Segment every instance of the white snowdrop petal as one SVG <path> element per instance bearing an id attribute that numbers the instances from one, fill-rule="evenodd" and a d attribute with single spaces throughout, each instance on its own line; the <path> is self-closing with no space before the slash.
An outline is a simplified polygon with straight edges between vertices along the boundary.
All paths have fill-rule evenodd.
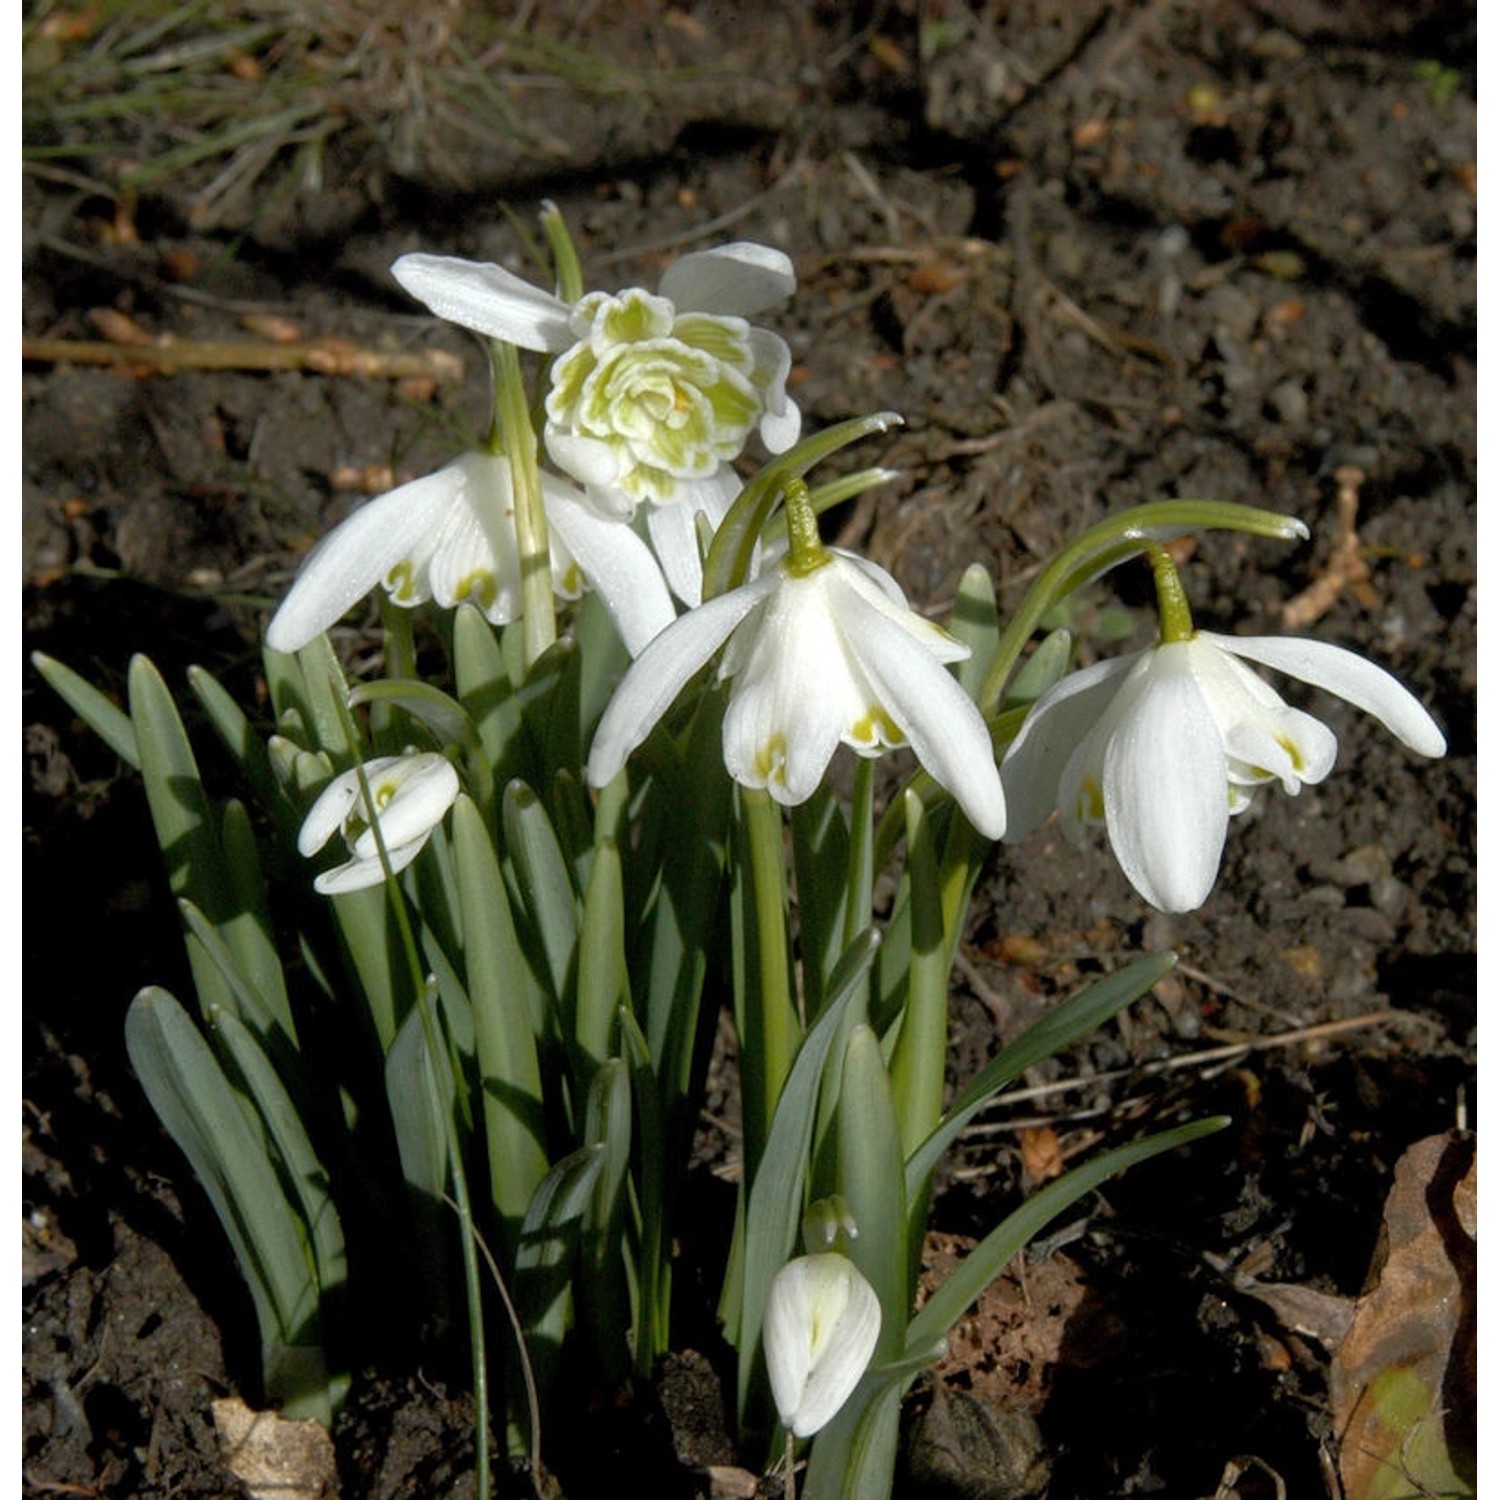
<path id="1" fill-rule="evenodd" d="M 1123 872 L 1144 898 L 1164 912 L 1184 912 L 1200 906 L 1212 888 L 1222 853 L 1228 821 L 1228 775 L 1220 732 L 1199 691 L 1185 658 L 1167 654 L 1183 648 L 1161 647 L 1130 712 L 1117 725 L 1106 750 L 1102 791 L 1110 840 Z"/>
<path id="2" fill-rule="evenodd" d="M 1074 751 L 1099 721 L 1120 688 L 1123 679 L 1141 659 L 1139 652 L 1122 658 L 1114 658 L 1071 673 L 1041 695 L 1032 706 L 1019 733 L 1006 752 L 1000 767 L 1008 814 L 1006 842 L 1016 842 L 1042 824 L 1055 809 L 1067 809 L 1076 794 L 1062 785 Z M 1074 782 L 1082 778 L 1075 767 Z"/>
<path id="3" fill-rule="evenodd" d="M 316 854 L 341 827 L 360 799 L 359 773 L 352 769 L 333 778 L 315 800 L 305 816 L 298 837 L 298 851 L 305 857 Z M 364 765 L 366 777 L 377 776 L 396 763 L 399 757 L 377 757 Z"/>
<path id="4" fill-rule="evenodd" d="M 697 518 L 700 513 L 707 517 L 710 533 L 716 530 L 742 487 L 736 473 L 726 465 L 716 474 L 700 480 L 685 480 L 678 483 L 679 498 L 668 505 L 652 505 L 647 511 L 647 526 L 652 545 L 672 593 L 691 608 L 702 602 L 702 557 L 699 548 Z"/>
<path id="5" fill-rule="evenodd" d="M 571 308 L 566 303 L 495 264 L 422 253 L 402 255 L 392 266 L 392 274 L 405 290 L 441 318 L 487 336 L 500 339 L 533 351 L 559 353 L 574 340 L 569 324 Z"/>
<path id="6" fill-rule="evenodd" d="M 1200 632 L 1198 637 L 1236 656 L 1252 660 L 1334 694 L 1373 716 L 1414 752 L 1433 758 L 1445 754 L 1446 741 L 1436 722 L 1415 696 L 1390 673 L 1360 655 L 1327 642 L 1298 638 L 1256 637 L 1229 637 Z"/>
<path id="7" fill-rule="evenodd" d="M 866 609 L 857 621 L 850 621 L 846 645 L 855 653 L 882 706 L 900 728 L 922 765 L 956 800 L 976 829 L 987 838 L 998 839 L 1005 833 L 1007 807 L 987 725 L 975 705 L 941 661 L 908 632 L 874 609 Z"/>
<path id="8" fill-rule="evenodd" d="M 549 522 L 603 602 L 632 657 L 638 656 L 648 643 L 677 618 L 660 566 L 643 540 L 622 520 L 599 515 L 581 495 L 544 477 L 544 490 Z"/>
<path id="9" fill-rule="evenodd" d="M 774 579 L 769 577 L 712 600 L 678 619 L 647 644 L 617 687 L 594 735 L 586 773 L 590 785 L 600 788 L 613 779 L 630 755 L 647 737 L 689 680 L 706 664 L 735 628 L 763 598 Z"/>
<path id="10" fill-rule="evenodd" d="M 775 1274 L 768 1290 L 763 1325 L 763 1346 L 774 1400 L 782 1423 L 797 1437 L 812 1436 L 836 1415 L 864 1375 L 878 1342 L 881 1323 L 879 1300 L 869 1283 L 847 1257 L 831 1252 L 795 1258 Z"/>
<path id="11" fill-rule="evenodd" d="M 671 300 L 678 310 L 745 316 L 752 315 L 790 297 L 796 290 L 795 270 L 789 257 L 777 249 L 749 242 L 736 242 L 704 251 L 682 255 L 663 273 L 659 286 L 661 295 Z"/>
<path id="12" fill-rule="evenodd" d="M 412 481 L 362 505 L 328 534 L 309 555 L 267 629 L 266 644 L 273 650 L 294 653 L 336 622 L 358 601 L 383 582 L 392 569 L 419 548 L 458 500 L 463 488 L 463 474 L 453 464 Z"/>
<path id="13" fill-rule="evenodd" d="M 345 864 L 320 874 L 314 878 L 314 888 L 319 894 L 334 895 L 368 888 L 379 884 L 385 879 L 385 870 L 376 855 L 370 858 L 354 858 Z M 427 841 L 423 838 L 411 844 L 387 849 L 392 874 L 398 873 L 412 863 Z"/>

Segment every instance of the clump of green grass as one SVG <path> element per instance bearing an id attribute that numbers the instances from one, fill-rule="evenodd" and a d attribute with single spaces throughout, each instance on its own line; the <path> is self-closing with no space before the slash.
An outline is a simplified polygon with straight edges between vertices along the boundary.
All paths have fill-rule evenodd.
<path id="1" fill-rule="evenodd" d="M 171 192 L 187 195 L 193 221 L 210 229 L 241 212 L 252 188 L 315 191 L 322 185 L 325 152 L 338 135 L 377 153 L 397 171 L 442 180 L 444 160 L 431 143 L 454 138 L 557 158 L 561 147 L 541 133 L 516 98 L 527 88 L 565 88 L 591 95 L 641 93 L 672 84 L 668 75 L 632 73 L 564 37 L 540 34 L 528 5 L 501 19 L 475 8 L 350 0 L 187 0 L 164 11 L 158 0 L 84 0 L 75 8 L 45 2 L 31 5 L 23 29 L 24 158 L 41 169 L 65 170 L 114 193 Z"/>

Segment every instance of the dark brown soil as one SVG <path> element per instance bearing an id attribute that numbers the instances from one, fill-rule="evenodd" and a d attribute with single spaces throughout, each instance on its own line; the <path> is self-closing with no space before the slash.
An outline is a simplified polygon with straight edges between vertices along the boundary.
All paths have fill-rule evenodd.
<path id="1" fill-rule="evenodd" d="M 331 140 L 318 193 L 274 162 L 251 192 L 203 197 L 209 167 L 124 203 L 108 187 L 119 161 L 165 149 L 157 121 L 135 121 L 102 157 L 49 158 L 24 178 L 25 333 L 93 339 L 100 308 L 181 340 L 244 338 L 247 312 L 380 349 L 444 348 L 468 362 L 462 395 L 334 374 L 143 371 L 35 361 L 24 372 L 25 641 L 118 688 L 131 652 L 147 651 L 175 684 L 198 661 L 253 697 L 259 627 L 308 544 L 368 492 L 433 466 L 483 417 L 478 357 L 457 333 L 416 317 L 385 269 L 413 247 L 522 264 L 518 232 L 551 197 L 577 233 L 591 283 L 651 282 L 672 254 L 731 237 L 774 242 L 795 257 L 801 290 L 782 320 L 809 424 L 894 408 L 908 426 L 858 455 L 904 476 L 841 520 L 841 541 L 864 548 L 941 616 L 968 560 L 985 561 L 1010 602 L 1050 549 L 1102 514 L 1170 495 L 1243 501 L 1302 516 L 1315 535 L 1306 547 L 1210 537 L 1184 570 L 1200 625 L 1274 634 L 1287 600 L 1318 587 L 1324 610 L 1299 630 L 1366 652 L 1428 702 L 1450 735 L 1447 759 L 1420 763 L 1355 710 L 1305 693 L 1341 737 L 1339 771 L 1295 800 L 1270 794 L 1232 829 L 1221 884 L 1199 913 L 1165 918 L 1141 904 L 1099 845 L 1074 850 L 1049 828 L 996 856 L 981 886 L 954 994 L 953 1073 L 964 1078 L 1056 995 L 1140 952 L 1172 946 L 1184 964 L 1169 986 L 1026 1084 L 1077 1083 L 994 1111 L 954 1154 L 934 1221 L 948 1235 L 981 1234 L 1054 1162 L 1191 1115 L 1230 1113 L 1223 1135 L 1112 1185 L 1026 1261 L 1024 1284 L 947 1379 L 944 1412 L 982 1394 L 990 1418 L 967 1426 L 961 1477 L 906 1481 L 929 1494 L 1209 1497 L 1231 1461 L 1254 1455 L 1298 1497 L 1329 1493 L 1328 1349 L 1243 1291 L 1243 1275 L 1350 1298 L 1362 1288 L 1394 1162 L 1414 1140 L 1472 1120 L 1475 1055 L 1475 8 L 1471 1 L 1135 3 L 1057 0 L 668 8 L 639 0 L 559 29 L 635 83 L 598 94 L 514 83 L 526 134 L 497 143 L 446 112 L 346 124 Z M 179 940 L 138 785 L 30 675 L 26 718 L 23 1432 L 27 1493 L 191 1498 L 229 1494 L 208 1402 L 254 1388 L 254 1321 L 211 1212 L 128 1073 L 120 1020 L 141 983 L 182 986 Z M 343 1495 L 359 1500 L 469 1493 L 463 1369 L 440 1362 L 361 1375 L 337 1434 Z M 685 1355 L 659 1393 L 599 1427 L 568 1493 L 615 1493 L 627 1458 L 640 1488 L 691 1494 L 725 1457 L 702 1360 Z M 1090 654 L 1143 635 L 1149 579 L 1108 577 L 1072 621 Z M 1339 574 L 1339 490 L 1357 495 L 1354 572 Z M 31 114 L 33 145 L 80 141 Z M 1250 1469 L 1235 1494 L 1271 1494 L 1265 1468 Z M 1194 1063 L 1194 1054 L 1246 1040 L 1257 1049 Z"/>

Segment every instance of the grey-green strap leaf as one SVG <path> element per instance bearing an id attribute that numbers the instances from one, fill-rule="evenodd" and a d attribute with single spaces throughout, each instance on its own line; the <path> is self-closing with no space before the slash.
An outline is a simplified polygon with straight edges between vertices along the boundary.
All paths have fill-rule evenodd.
<path id="1" fill-rule="evenodd" d="M 998 1092 L 1027 1069 L 1091 1033 L 1126 1006 L 1146 993 L 1176 965 L 1176 954 L 1170 952 L 1144 957 L 1066 999 L 1047 1013 L 987 1064 L 959 1094 L 936 1129 L 911 1153 L 906 1166 L 907 1195 L 914 1197 L 922 1188 L 939 1159 L 974 1116 Z"/>
<path id="2" fill-rule="evenodd" d="M 287 1359 L 286 1348 L 316 1342 L 319 1289 L 301 1212 L 289 1199 L 271 1158 L 265 1131 L 258 1131 L 209 1046 L 179 1003 L 166 991 L 151 987 L 139 993 L 127 1013 L 125 1031 L 128 1055 L 158 1117 L 191 1164 L 231 1242 L 257 1308 L 269 1396 L 285 1399 L 292 1415 L 332 1419 L 325 1365 L 315 1348 L 302 1358 Z M 294 1374 L 299 1386 L 287 1389 Z"/>
<path id="3" fill-rule="evenodd" d="M 315 1151 L 289 1093 L 253 1033 L 233 1015 L 225 1011 L 212 1018 L 216 1030 L 253 1101 L 280 1158 L 283 1182 L 290 1187 L 301 1209 L 313 1255 L 320 1292 L 325 1304 L 329 1294 L 342 1288 L 347 1278 L 346 1248 L 340 1218 L 328 1187 L 328 1174 Z"/>
<path id="4" fill-rule="evenodd" d="M 1124 1170 L 1220 1130 L 1229 1123 L 1228 1117 L 1212 1117 L 1151 1136 L 1111 1151 L 1075 1169 L 1038 1191 L 976 1246 L 953 1273 L 932 1294 L 907 1327 L 905 1346 L 907 1353 L 918 1354 L 946 1335 L 988 1284 L 1047 1224 L 1066 1208 Z"/>
<path id="5" fill-rule="evenodd" d="M 553 998 L 560 1003 L 568 993 L 577 942 L 578 911 L 576 894 L 559 843 L 543 805 L 527 785 L 513 781 L 506 789 L 502 800 L 505 841 L 528 917 L 545 954 Z"/>
<path id="6" fill-rule="evenodd" d="M 135 732 L 130 716 L 73 670 L 42 652 L 33 652 L 31 661 L 43 678 L 86 723 L 128 764 L 139 770 L 140 762 Z"/>
<path id="7" fill-rule="evenodd" d="M 749 1398 L 752 1374 L 759 1354 L 765 1299 L 770 1282 L 794 1248 L 803 1210 L 802 1199 L 821 1077 L 845 1009 L 872 962 L 879 943 L 878 934 L 868 929 L 850 948 L 830 979 L 829 999 L 821 1016 L 804 1037 L 776 1106 L 762 1159 L 750 1192 L 746 1216 L 740 1325 L 736 1342 L 739 1358 L 738 1408 L 743 1418 Z"/>

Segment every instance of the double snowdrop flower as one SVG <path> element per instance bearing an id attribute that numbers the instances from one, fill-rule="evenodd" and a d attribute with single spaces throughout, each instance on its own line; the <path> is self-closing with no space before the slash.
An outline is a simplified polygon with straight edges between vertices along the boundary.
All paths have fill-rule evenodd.
<path id="1" fill-rule="evenodd" d="M 1184 912 L 1203 904 L 1216 878 L 1230 817 L 1248 807 L 1258 786 L 1278 781 L 1289 794 L 1321 781 L 1334 766 L 1337 738 L 1320 720 L 1287 705 L 1244 661 L 1252 661 L 1329 691 L 1373 715 L 1408 747 L 1423 756 L 1443 755 L 1444 735 L 1421 704 L 1387 672 L 1356 654 L 1328 643 L 1291 638 L 1229 638 L 1201 631 L 1067 676 L 1037 700 L 1001 765 L 1010 816 L 1007 840 L 1020 839 L 1057 809 L 1065 834 L 1079 840 L 1086 825 L 1103 823 L 1125 875 L 1148 902 L 1166 912 Z"/>
<path id="2" fill-rule="evenodd" d="M 377 885 L 385 878 L 374 827 L 377 821 L 392 873 L 401 871 L 414 860 L 457 797 L 460 789 L 458 774 L 444 756 L 433 753 L 410 753 L 399 756 L 377 758 L 334 778 L 314 802 L 298 835 L 298 850 L 305 858 L 314 856 L 340 831 L 352 858 L 348 862 L 316 876 L 315 890 L 329 896 Z M 363 795 L 360 781 L 361 770 L 369 792 L 368 802 Z"/>
<path id="3" fill-rule="evenodd" d="M 766 789 L 776 801 L 792 806 L 812 795 L 840 741 L 866 757 L 908 742 L 927 771 L 953 795 L 977 830 L 994 839 L 1005 830 L 1005 804 L 987 725 L 945 664 L 966 658 L 969 649 L 909 609 L 896 582 L 877 566 L 847 552 L 819 548 L 814 566 L 798 560 L 796 550 L 751 582 L 687 612 L 652 641 L 627 672 L 599 724 L 586 771 L 596 788 L 611 781 L 694 675 L 724 646 L 717 677 L 732 684 L 723 725 L 723 752 L 729 773 L 744 786 Z"/>
<path id="4" fill-rule="evenodd" d="M 280 652 L 296 651 L 334 623 L 375 586 L 383 586 L 398 605 L 413 606 L 434 597 L 444 608 L 471 601 L 497 626 L 518 618 L 522 607 L 521 576 L 510 465 L 506 457 L 471 450 L 430 475 L 411 481 L 360 507 L 315 547 L 267 629 L 267 645 Z M 577 598 L 586 581 L 600 594 L 628 648 L 635 654 L 676 615 L 657 563 L 645 543 L 621 522 L 598 514 L 575 485 L 543 473 L 542 498 L 548 526 L 553 589 L 560 598 Z"/>
<path id="5" fill-rule="evenodd" d="M 700 511 L 716 526 L 740 487 L 731 465 L 755 430 L 771 453 L 784 452 L 799 437 L 800 413 L 785 391 L 791 356 L 784 339 L 745 320 L 791 295 L 796 285 L 791 261 L 781 252 L 749 242 L 682 256 L 664 273 L 656 294 L 635 287 L 613 294 L 592 291 L 572 305 L 496 265 L 427 254 L 403 255 L 391 269 L 403 287 L 441 317 L 489 337 L 556 356 L 546 399 L 545 445 L 553 461 L 581 484 L 600 511 L 628 519 L 641 501 L 684 510 L 670 523 L 647 519 L 669 580 L 685 602 L 696 604 L 701 577 L 693 517 Z"/>
<path id="6" fill-rule="evenodd" d="M 768 1288 L 763 1327 L 763 1345 L 773 1396 L 782 1425 L 798 1439 L 815 1434 L 837 1414 L 866 1372 L 879 1338 L 882 1312 L 874 1289 L 847 1257 L 833 1252 L 798 1257 L 780 1269 Z"/>

